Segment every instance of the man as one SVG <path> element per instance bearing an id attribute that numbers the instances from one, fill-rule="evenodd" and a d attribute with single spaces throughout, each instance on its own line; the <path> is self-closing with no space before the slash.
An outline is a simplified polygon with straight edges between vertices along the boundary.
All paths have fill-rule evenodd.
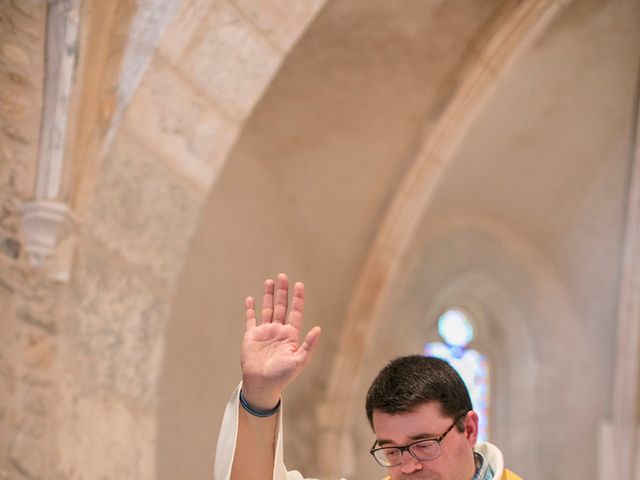
<path id="1" fill-rule="evenodd" d="M 459 375 L 444 361 L 430 357 L 410 356 L 394 360 L 381 371 L 369 390 L 366 403 L 367 416 L 377 438 L 370 452 L 377 463 L 387 468 L 390 480 L 522 480 L 504 468 L 502 454 L 495 446 L 485 443 L 476 447 L 478 431 L 478 416 L 473 410 L 467 389 Z M 215 480 L 304 480 L 299 472 L 286 470 L 283 462 L 280 407 L 282 391 L 304 370 L 319 339 L 320 327 L 311 329 L 300 345 L 304 300 L 304 287 L 301 282 L 294 285 L 291 306 L 288 310 L 288 277 L 281 273 L 276 280 L 266 279 L 259 325 L 256 317 L 255 302 L 251 296 L 245 299 L 246 326 L 241 355 L 242 383 L 235 391 L 226 409 L 216 454 Z"/>

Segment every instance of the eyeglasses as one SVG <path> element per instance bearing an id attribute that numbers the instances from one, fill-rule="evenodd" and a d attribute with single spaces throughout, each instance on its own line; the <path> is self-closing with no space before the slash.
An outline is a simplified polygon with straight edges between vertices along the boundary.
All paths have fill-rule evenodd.
<path id="1" fill-rule="evenodd" d="M 401 465 L 403 462 L 403 452 L 408 451 L 417 461 L 425 461 L 434 459 L 440 456 L 441 452 L 441 448 L 440 444 L 446 436 L 466 413 L 457 417 L 449 428 L 437 438 L 419 440 L 403 446 L 385 447 L 376 448 L 377 439 L 372 446 L 370 453 L 374 458 L 378 464 L 384 467 L 392 467 Z"/>

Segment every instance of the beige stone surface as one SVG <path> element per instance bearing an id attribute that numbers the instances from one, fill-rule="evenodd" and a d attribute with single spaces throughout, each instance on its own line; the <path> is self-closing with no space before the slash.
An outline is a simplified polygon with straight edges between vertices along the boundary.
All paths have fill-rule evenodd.
<path id="1" fill-rule="evenodd" d="M 107 2 L 84 2 L 81 16 L 80 49 L 76 73 L 71 115 L 73 138 L 69 139 L 68 157 L 70 162 L 68 166 L 72 180 L 69 188 L 75 213 L 82 217 L 90 205 L 99 175 L 105 148 L 113 138 L 112 131 L 117 125 L 113 116 L 121 108 L 118 97 L 120 75 L 130 28 L 135 14 L 135 0 L 116 0 Z"/>
<path id="2" fill-rule="evenodd" d="M 58 446 L 60 458 L 59 469 L 66 479 L 118 479 L 130 478 L 150 480 L 155 478 L 154 452 L 155 436 L 153 413 L 133 407 L 119 396 L 101 392 L 89 394 L 79 392 L 72 377 L 67 377 L 60 406 L 60 434 Z"/>
<path id="3" fill-rule="evenodd" d="M 17 230 L 19 205 L 32 195 L 42 106 L 47 1 L 15 0 L 0 3 L 0 480 L 73 480 L 210 478 L 218 424 L 229 393 L 239 378 L 238 346 L 242 333 L 242 298 L 259 294 L 262 279 L 284 270 L 307 284 L 307 322 L 324 328 L 320 348 L 305 375 L 286 392 L 286 463 L 312 476 L 322 472 L 317 444 L 334 433 L 322 423 L 328 405 L 322 405 L 336 355 L 353 353 L 341 340 L 350 302 L 374 240 L 389 241 L 380 224 L 425 139 L 441 120 L 459 121 L 463 116 L 443 117 L 461 84 L 476 88 L 470 68 L 486 46 L 487 36 L 515 9 L 567 8 L 508 76 L 500 77 L 493 97 L 476 116 L 459 144 L 443 136 L 442 174 L 393 285 L 375 284 L 370 295 L 391 298 L 378 323 L 357 331 L 353 341 L 366 348 L 365 367 L 349 386 L 358 391 L 332 467 L 352 480 L 382 476 L 366 451 L 373 439 L 359 401 L 372 374 L 392 355 L 422 351 L 423 342 L 436 339 L 435 318 L 451 303 L 468 306 L 478 324 L 477 348 L 489 352 L 493 366 L 491 436 L 506 452 L 507 462 L 527 478 L 579 480 L 598 470 L 598 425 L 611 409 L 615 316 L 623 275 L 638 277 L 636 266 L 622 274 L 620 248 L 625 237 L 625 208 L 640 40 L 637 0 L 418 2 L 375 0 L 149 0 L 81 1 L 81 51 L 72 89 L 68 159 L 72 178 L 68 193 L 79 222 L 71 283 L 49 282 L 23 262 Z M 171 14 L 173 19 L 154 52 L 158 36 Z M 391 264 L 400 260 L 397 249 L 383 260 Z M 150 58 L 149 67 L 139 86 L 136 79 Z M 585 455 L 566 455 L 566 444 Z"/>
<path id="4" fill-rule="evenodd" d="M 113 148 L 104 161 L 101 177 L 101 187 L 96 193 L 89 216 L 86 220 L 87 229 L 108 247 L 133 264 L 148 270 L 153 275 L 167 282 L 173 281 L 181 270 L 183 259 L 199 218 L 201 200 L 160 160 L 131 136 L 121 135 L 114 142 Z"/>
<path id="5" fill-rule="evenodd" d="M 15 434 L 14 428 L 16 416 L 14 411 L 15 403 L 15 394 L 18 381 L 17 374 L 15 336 L 15 324 L 12 312 L 13 297 L 14 290 L 3 282 L 0 282 L 0 309 L 3 313 L 0 317 L 0 451 L 5 452 L 9 451 L 10 440 Z M 4 458 L 0 462 L 0 472 L 3 468 Z M 1 268 L 0 272 L 6 275 L 6 270 Z"/>
<path id="6" fill-rule="evenodd" d="M 618 271 L 628 155 L 628 142 L 637 76 L 638 29 L 627 24 L 637 17 L 637 2 L 574 2 L 521 60 L 474 120 L 442 178 L 435 202 L 428 205 L 416 242 L 389 291 L 391 304 L 368 351 L 369 370 L 354 381 L 362 395 L 375 369 L 395 354 L 422 351 L 439 313 L 428 308 L 463 299 L 485 313 L 484 345 L 496 363 L 495 418 L 493 437 L 507 453 L 507 462 L 528 478 L 587 477 L 597 466 L 597 428 L 609 405 Z M 238 306 L 244 295 L 258 293 L 261 277 L 285 270 L 308 283 L 308 322 L 323 326 L 323 338 L 313 363 L 297 385 L 288 390 L 285 446 L 288 465 L 315 476 L 320 468 L 315 448 L 320 430 L 318 398 L 323 396 L 355 281 L 384 212 L 416 155 L 416 149 L 442 114 L 481 48 L 496 7 L 512 8 L 527 2 L 447 2 L 398 6 L 389 2 L 335 2 L 329 3 L 288 57 L 249 119 L 210 197 L 172 308 L 159 430 L 163 478 L 203 475 L 208 465 L 203 460 L 215 435 L 203 433 L 192 416 L 218 419 L 226 396 L 218 389 L 235 384 L 225 360 L 234 358 L 232 341 L 242 336 Z M 347 452 L 355 479 L 380 477 L 366 450 L 374 439 L 362 415 L 361 394 L 349 415 L 354 452 Z M 199 385 L 179 373 L 214 364 L 216 381 Z M 589 455 L 579 458 L 559 454 L 567 444 L 578 445 Z M 581 420 L 570 429 L 557 432 L 557 425 L 576 414 Z M 431 243 L 438 221 L 444 223 L 444 235 Z M 204 331 L 207 315 L 220 320 Z M 194 439 L 186 449 L 178 437 Z M 543 457 L 554 463 L 541 465 L 534 459 Z M 177 419 L 188 403 L 190 414 Z"/>
<path id="7" fill-rule="evenodd" d="M 293 0 L 228 0 L 234 5 L 261 31 L 276 45 L 284 52 L 288 51 L 295 43 L 313 18 L 326 2 L 326 0 L 307 0 L 303 1 Z"/>
<path id="8" fill-rule="evenodd" d="M 54 427 L 54 417 L 58 403 L 53 379 L 48 372 L 42 370 L 43 365 L 37 365 L 25 363 L 25 368 L 20 368 L 20 383 L 15 396 L 21 402 L 14 418 L 15 424 L 15 434 L 11 437 L 8 455 L 14 468 L 21 474 L 31 478 L 46 478 L 54 473 L 56 465 L 55 449 L 51 447 L 56 445 L 56 433 Z M 31 342 L 34 333 L 32 328 L 25 328 L 21 335 L 27 343 Z M 53 355 L 49 357 L 53 360 Z"/>
<path id="9" fill-rule="evenodd" d="M 175 16 L 177 10 L 182 0 L 138 0 L 135 5 L 135 12 L 131 20 L 120 71 L 120 77 L 118 81 L 118 92 L 119 108 L 126 108 L 133 94 L 139 86 L 139 82 L 155 52 L 157 46 L 168 25 Z M 117 112 L 114 116 L 119 117 L 121 112 Z"/>
<path id="10" fill-rule="evenodd" d="M 0 342 L 0 357 L 8 360 L 7 364 L 1 360 L 3 381 L 6 397 L 2 398 L 2 404 L 5 409 L 5 422 L 0 422 L 0 438 L 4 438 L 7 464 L 5 475 L 24 475 L 30 478 L 43 478 L 55 471 L 55 455 L 51 448 L 55 443 L 56 436 L 53 418 L 56 407 L 55 374 L 58 357 L 57 332 L 59 327 L 60 311 L 56 300 L 63 291 L 59 287 L 34 275 L 26 275 L 15 264 L 13 268 L 3 269 L 2 281 L 8 282 L 11 298 L 6 302 L 1 300 L 2 316 Z"/>
<path id="11" fill-rule="evenodd" d="M 18 215 L 17 208 L 21 202 L 30 197 L 33 193 L 42 103 L 41 93 L 43 88 L 45 24 L 46 7 L 43 3 L 12 2 L 0 5 L 0 212 L 0 251 L 11 258 L 16 255 L 15 244 L 18 225 Z"/>
<path id="12" fill-rule="evenodd" d="M 41 441 L 45 433 L 46 427 L 45 423 L 41 420 L 32 418 L 26 418 L 20 422 L 17 432 L 12 441 L 9 451 L 9 458 L 16 467 L 19 472 L 29 478 L 41 478 L 46 474 L 50 456 L 46 449 L 44 442 Z"/>
<path id="13" fill-rule="evenodd" d="M 141 85 L 128 109 L 124 123 L 124 127 L 143 143 L 177 173 L 186 177 L 203 192 L 208 191 L 231 146 L 237 135 L 238 129 L 237 125 L 222 114 L 206 97 L 202 91 L 198 91 L 173 68 L 161 59 L 157 59 L 149 66 Z"/>
<path id="14" fill-rule="evenodd" d="M 179 66 L 189 76 L 227 111 L 236 118 L 243 118 L 252 108 L 281 63 L 282 53 L 274 49 L 269 42 L 234 10 L 224 2 L 218 2 L 204 20 L 203 24 Z"/>
<path id="15" fill-rule="evenodd" d="M 163 332 L 167 317 L 166 292 L 150 279 L 143 268 L 131 266 L 100 245 L 87 246 L 78 252 L 75 279 L 71 286 L 70 297 L 74 307 L 69 313 L 69 329 L 68 346 L 77 353 L 66 361 L 81 362 L 75 367 L 79 377 L 89 391 L 110 390 L 125 398 L 135 399 L 143 405 L 153 406 L 157 399 L 157 382 L 161 366 L 164 345 Z"/>
<path id="16" fill-rule="evenodd" d="M 171 22 L 164 33 L 157 50 L 172 63 L 177 64 L 184 55 L 193 40 L 194 35 L 201 26 L 208 13 L 216 2 L 211 0 L 182 0 L 178 9 Z"/>
<path id="17" fill-rule="evenodd" d="M 209 406 L 223 403 L 229 395 L 219 385 L 222 381 L 229 390 L 237 380 L 222 366 L 237 358 L 236 348 L 243 326 L 237 310 L 245 294 L 257 295 L 263 278 L 283 270 L 307 284 L 309 324 L 320 324 L 324 333 L 319 352 L 306 375 L 287 396 L 287 409 L 293 415 L 287 424 L 286 449 L 291 468 L 300 468 L 310 475 L 319 475 L 317 451 L 306 446 L 318 444 L 318 402 L 326 390 L 327 370 L 333 361 L 353 287 L 386 205 L 413 157 L 416 138 L 451 92 L 451 80 L 458 72 L 458 62 L 490 17 L 493 10 L 475 3 L 462 13 L 454 5 L 438 7 L 419 2 L 406 9 L 385 1 L 334 2 L 316 17 L 316 22 L 286 61 L 245 127 L 209 199 L 172 307 L 172 321 L 169 327 L 159 446 L 163 478 L 204 476 L 210 467 L 205 460 L 216 434 L 199 430 L 203 418 L 218 418 L 221 412 Z M 219 381 L 200 386 L 179 372 L 196 370 L 210 364 Z"/>

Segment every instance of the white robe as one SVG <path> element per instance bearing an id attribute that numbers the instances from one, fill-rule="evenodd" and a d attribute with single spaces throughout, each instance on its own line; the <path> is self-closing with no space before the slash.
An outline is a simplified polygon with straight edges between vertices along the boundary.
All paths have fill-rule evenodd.
<path id="1" fill-rule="evenodd" d="M 214 480 L 229 480 L 233 461 L 238 431 L 238 418 L 240 383 L 233 393 L 226 407 L 218 440 L 214 470 Z M 283 458 L 282 421 L 283 414 L 282 405 L 278 415 L 277 430 L 277 437 L 274 464 L 274 468 L 272 480 L 314 480 L 309 478 L 305 479 L 299 471 L 286 471 Z M 475 448 L 490 464 L 494 472 L 494 479 L 502 478 L 504 468 L 503 455 L 497 447 L 489 443 L 480 443 Z"/>

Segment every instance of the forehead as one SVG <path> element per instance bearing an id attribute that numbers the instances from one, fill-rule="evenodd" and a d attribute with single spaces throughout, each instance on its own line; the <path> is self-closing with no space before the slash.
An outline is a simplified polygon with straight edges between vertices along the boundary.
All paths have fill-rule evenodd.
<path id="1" fill-rule="evenodd" d="M 452 419 L 444 415 L 441 406 L 439 402 L 428 402 L 418 405 L 409 411 L 391 414 L 376 410 L 373 411 L 373 425 L 374 431 L 378 440 L 386 440 L 395 443 L 405 443 L 420 437 L 420 438 L 438 436 L 450 425 Z"/>

